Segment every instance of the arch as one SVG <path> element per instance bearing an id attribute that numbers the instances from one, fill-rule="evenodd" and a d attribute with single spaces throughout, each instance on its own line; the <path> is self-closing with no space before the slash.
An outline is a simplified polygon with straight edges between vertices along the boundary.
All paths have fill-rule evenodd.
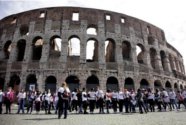
<path id="1" fill-rule="evenodd" d="M 10 88 L 11 86 L 13 90 L 17 92 L 19 91 L 20 79 L 20 78 L 17 74 L 13 74 L 10 78 L 9 85 Z"/>
<path id="2" fill-rule="evenodd" d="M 144 46 L 141 44 L 137 44 L 136 47 L 136 52 L 138 63 L 143 64 L 144 64 Z"/>
<path id="3" fill-rule="evenodd" d="M 122 46 L 122 52 L 123 60 L 130 60 L 131 46 L 131 44 L 127 41 L 123 41 Z"/>
<path id="4" fill-rule="evenodd" d="M 125 80 L 124 87 L 125 89 L 130 90 L 135 90 L 134 82 L 132 78 L 126 78 Z"/>
<path id="5" fill-rule="evenodd" d="M 33 41 L 33 49 L 32 60 L 40 60 L 40 59 L 42 55 L 42 51 L 43 41 L 42 37 L 38 36 L 34 38 Z"/>
<path id="6" fill-rule="evenodd" d="M 149 84 L 147 80 L 146 79 L 142 79 L 140 82 L 140 88 L 146 89 L 149 88 Z"/>
<path id="7" fill-rule="evenodd" d="M 154 89 L 162 89 L 163 87 L 160 80 L 155 80 L 154 83 Z"/>
<path id="8" fill-rule="evenodd" d="M 35 74 L 29 74 L 26 79 L 26 89 L 25 87 L 26 91 L 30 91 L 37 90 L 37 79 Z"/>
<path id="9" fill-rule="evenodd" d="M 97 76 L 93 75 L 92 75 L 88 77 L 86 81 L 86 86 L 87 90 L 90 90 L 92 88 L 96 89 L 97 87 L 98 85 L 99 87 L 99 80 Z"/>
<path id="10" fill-rule="evenodd" d="M 164 51 L 162 49 L 160 52 L 161 61 L 163 69 L 166 70 L 165 68 L 167 67 L 165 67 L 166 63 L 166 56 Z"/>
<path id="11" fill-rule="evenodd" d="M 90 39 L 87 41 L 86 52 L 86 58 L 87 62 L 97 62 L 98 60 L 98 53 L 99 55 L 98 50 L 99 47 L 98 46 L 98 41 L 94 39 Z"/>
<path id="12" fill-rule="evenodd" d="M 55 76 L 48 76 L 45 81 L 45 90 L 46 92 L 49 88 L 52 93 L 56 92 L 56 87 L 57 81 Z"/>
<path id="13" fill-rule="evenodd" d="M 17 44 L 17 61 L 23 61 L 25 52 L 26 44 L 26 40 L 22 39 L 18 41 Z"/>
<path id="14" fill-rule="evenodd" d="M 148 44 L 150 45 L 154 45 L 155 40 L 153 36 L 148 36 Z"/>
<path id="15" fill-rule="evenodd" d="M 171 83 L 168 81 L 165 83 L 165 88 L 168 90 L 170 90 L 172 87 Z"/>
<path id="16" fill-rule="evenodd" d="M 171 70 L 175 69 L 175 64 L 174 66 L 173 58 L 171 54 L 169 54 L 169 60 L 171 68 Z"/>
<path id="17" fill-rule="evenodd" d="M 49 58 L 53 58 L 51 59 L 55 58 L 59 58 L 60 56 L 60 55 L 62 48 L 62 40 L 60 36 L 56 35 L 55 35 L 51 37 L 50 40 L 50 49 Z"/>
<path id="18" fill-rule="evenodd" d="M 178 89 L 178 84 L 176 83 L 174 83 L 174 89 L 176 92 L 179 88 Z"/>
<path id="19" fill-rule="evenodd" d="M 114 40 L 109 38 L 109 40 L 108 38 L 105 42 L 105 61 L 108 62 L 115 62 L 115 41 Z"/>
<path id="20" fill-rule="evenodd" d="M 154 48 L 150 48 L 150 53 L 151 65 L 153 69 L 154 69 L 158 68 L 156 66 L 156 59 L 157 53 L 155 49 Z"/>
<path id="21" fill-rule="evenodd" d="M 4 51 L 5 59 L 9 59 L 9 57 L 12 47 L 11 46 L 12 42 L 9 40 L 5 43 L 4 47 Z"/>
<path id="22" fill-rule="evenodd" d="M 90 35 L 97 35 L 97 27 L 94 25 L 89 25 L 87 29 L 87 34 Z"/>
<path id="23" fill-rule="evenodd" d="M 0 90 L 4 91 L 2 90 L 4 90 L 5 80 L 4 78 L 0 77 Z"/>
<path id="24" fill-rule="evenodd" d="M 29 35 L 29 26 L 25 24 L 23 25 L 21 25 L 20 30 L 19 28 L 20 34 L 21 36 L 25 35 Z"/>
<path id="25" fill-rule="evenodd" d="M 106 84 L 106 88 L 109 89 L 118 91 L 119 89 L 118 81 L 117 78 L 116 78 L 112 76 L 108 78 Z"/>
<path id="26" fill-rule="evenodd" d="M 76 87 L 78 89 L 80 85 L 79 81 L 80 83 L 80 81 L 78 77 L 74 75 L 71 75 L 67 77 L 65 81 L 69 87 L 70 90 L 74 90 Z"/>
<path id="27" fill-rule="evenodd" d="M 71 56 L 80 56 L 80 40 L 78 36 L 74 35 L 70 37 L 68 41 L 68 55 Z"/>
<path id="28" fill-rule="evenodd" d="M 182 84 L 180 84 L 180 90 L 183 90 L 184 89 Z"/>

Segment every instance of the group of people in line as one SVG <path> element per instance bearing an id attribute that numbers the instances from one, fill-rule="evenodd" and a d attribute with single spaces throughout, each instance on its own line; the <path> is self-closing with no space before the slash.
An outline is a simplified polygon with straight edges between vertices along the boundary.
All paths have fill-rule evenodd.
<path id="1" fill-rule="evenodd" d="M 143 89 L 139 89 L 135 92 L 134 90 L 129 90 L 122 88 L 118 91 L 109 89 L 105 92 L 98 87 L 95 89 L 91 88 L 88 92 L 84 87 L 81 92 L 78 88 L 71 91 L 70 90 L 65 82 L 58 89 L 55 93 L 51 93 L 50 90 L 46 91 L 42 93 L 38 91 L 31 91 L 25 92 L 23 89 L 16 95 L 10 87 L 6 92 L 0 91 L 0 114 L 2 114 L 2 105 L 5 104 L 6 109 L 5 114 L 11 114 L 11 104 L 17 100 L 18 104 L 17 115 L 22 111 L 22 113 L 32 113 L 33 109 L 38 113 L 42 110 L 44 110 L 46 114 L 51 114 L 51 110 L 54 110 L 55 114 L 57 114 L 59 119 L 61 118 L 62 114 L 64 114 L 64 119 L 68 118 L 67 117 L 68 111 L 73 112 L 85 114 L 91 114 L 95 113 L 95 109 L 99 109 L 99 113 L 105 113 L 109 114 L 112 108 L 114 114 L 118 112 L 123 113 L 125 110 L 125 113 L 136 113 L 136 107 L 139 107 L 139 113 L 155 112 L 157 106 L 157 111 L 164 111 L 171 110 L 169 111 L 175 110 L 179 111 L 181 103 L 186 110 L 186 88 L 181 91 L 174 91 L 173 89 L 167 90 L 163 88 L 160 90 L 156 88 L 154 92 L 151 88 Z"/>

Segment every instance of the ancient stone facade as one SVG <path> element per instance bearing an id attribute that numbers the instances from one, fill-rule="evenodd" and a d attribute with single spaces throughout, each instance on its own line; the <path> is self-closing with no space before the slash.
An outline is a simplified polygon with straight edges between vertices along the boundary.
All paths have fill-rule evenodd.
<path id="1" fill-rule="evenodd" d="M 16 91 L 21 88 L 30 89 L 34 87 L 42 91 L 49 88 L 53 91 L 55 91 L 56 87 L 60 86 L 63 81 L 67 82 L 71 89 L 77 87 L 81 88 L 85 87 L 89 89 L 99 85 L 104 91 L 108 88 L 115 89 L 124 88 L 133 89 L 150 87 L 153 88 L 163 88 L 183 89 L 186 85 L 186 79 L 182 56 L 176 49 L 167 42 L 163 30 L 149 23 L 127 15 L 109 11 L 85 8 L 69 7 L 57 7 L 53 8 L 45 8 L 34 10 L 24 12 L 8 16 L 0 20 L 0 87 L 5 89 L 8 86 L 12 86 Z"/>

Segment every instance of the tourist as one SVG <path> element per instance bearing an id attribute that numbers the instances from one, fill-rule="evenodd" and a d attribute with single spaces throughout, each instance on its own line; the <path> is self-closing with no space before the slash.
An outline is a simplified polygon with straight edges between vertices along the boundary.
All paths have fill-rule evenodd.
<path id="1" fill-rule="evenodd" d="M 148 88 L 148 95 L 147 100 L 148 98 L 149 107 L 152 113 L 153 112 L 155 111 L 154 102 L 154 93 L 150 90 L 152 89 Z"/>
<path id="2" fill-rule="evenodd" d="M 83 88 L 82 93 L 82 98 L 83 110 L 84 114 L 88 114 L 87 110 L 88 104 L 88 98 L 87 93 L 85 88 Z"/>
<path id="3" fill-rule="evenodd" d="M 96 91 L 95 93 L 94 88 L 90 88 L 92 89 L 88 92 L 88 96 L 89 104 L 90 112 L 91 114 L 94 113 L 95 106 L 96 102 Z"/>
<path id="4" fill-rule="evenodd" d="M 5 114 L 9 114 L 7 113 L 11 114 L 11 104 L 13 103 L 14 99 L 14 93 L 11 87 L 9 87 L 7 92 L 5 92 L 4 101 L 6 107 L 6 111 Z"/>
<path id="5" fill-rule="evenodd" d="M 124 95 L 123 88 L 120 88 L 120 90 L 118 94 L 118 100 L 119 108 L 119 112 L 122 113 L 123 111 L 124 99 Z"/>
<path id="6" fill-rule="evenodd" d="M 18 99 L 18 105 L 19 103 L 17 114 L 21 113 L 20 112 L 21 109 L 23 114 L 24 114 L 24 109 L 26 96 L 26 91 L 25 93 L 24 89 L 20 89 L 22 90 L 18 93 L 17 97 Z"/>
<path id="7" fill-rule="evenodd" d="M 138 89 L 137 92 L 136 97 L 139 108 L 140 115 L 141 114 L 143 114 L 143 110 L 146 114 L 147 112 L 147 110 L 145 106 L 144 105 L 143 96 L 144 96 L 142 92 L 141 93 L 141 89 Z"/>
<path id="8" fill-rule="evenodd" d="M 4 94 L 0 88 L 0 114 L 2 114 L 2 110 L 3 100 Z"/>
<path id="9" fill-rule="evenodd" d="M 103 90 L 100 89 L 98 85 L 97 89 L 96 94 L 99 110 L 99 113 L 104 113 L 104 94 Z"/>
<path id="10" fill-rule="evenodd" d="M 109 114 L 109 110 L 111 103 L 112 94 L 110 89 L 108 89 L 105 95 L 106 105 L 106 109 L 108 114 Z"/>
<path id="11" fill-rule="evenodd" d="M 125 109 L 125 113 L 129 113 L 130 103 L 130 92 L 126 89 L 124 89 L 124 103 Z"/>

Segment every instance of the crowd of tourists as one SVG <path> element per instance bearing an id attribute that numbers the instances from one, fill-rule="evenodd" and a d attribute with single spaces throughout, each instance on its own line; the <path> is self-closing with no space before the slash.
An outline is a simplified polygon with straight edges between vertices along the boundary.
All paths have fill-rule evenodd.
<path id="1" fill-rule="evenodd" d="M 173 89 L 165 90 L 164 88 L 158 89 L 153 90 L 149 88 L 145 89 L 139 89 L 135 92 L 134 90 L 129 90 L 122 88 L 118 91 L 109 89 L 105 92 L 98 87 L 96 89 L 92 88 L 88 91 L 84 88 L 82 90 L 76 89 L 70 91 L 70 90 L 65 82 L 60 86 L 54 94 L 49 90 L 44 92 L 36 91 L 31 91 L 25 92 L 23 89 L 16 94 L 13 91 L 10 86 L 7 91 L 4 92 L 0 89 L 0 114 L 3 114 L 2 108 L 5 104 L 5 109 L 4 114 L 11 114 L 11 105 L 16 102 L 18 105 L 17 114 L 21 113 L 25 113 L 29 114 L 33 113 L 33 109 L 38 114 L 42 110 L 47 114 L 53 114 L 51 113 L 57 114 L 59 119 L 61 118 L 62 114 L 64 114 L 64 119 L 67 119 L 68 109 L 70 113 L 71 112 L 85 114 L 94 114 L 96 109 L 98 109 L 99 113 L 103 114 L 116 113 L 134 113 L 138 112 L 142 114 L 143 113 L 153 112 L 157 111 L 161 112 L 162 111 L 170 111 L 174 110 L 179 111 L 181 107 L 186 109 L 186 88 L 181 91 L 174 91 Z"/>

